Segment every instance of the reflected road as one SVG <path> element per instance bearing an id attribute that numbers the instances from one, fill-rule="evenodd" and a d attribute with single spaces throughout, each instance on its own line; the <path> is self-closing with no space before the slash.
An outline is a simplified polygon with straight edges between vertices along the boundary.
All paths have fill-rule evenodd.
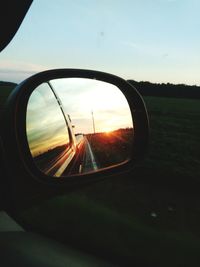
<path id="1" fill-rule="evenodd" d="M 82 135 L 78 135 L 76 136 L 77 144 L 77 151 L 73 160 L 69 167 L 63 172 L 62 176 L 65 176 L 77 174 L 82 174 L 87 172 L 96 171 L 98 168 L 95 158 L 95 156 L 93 152 L 87 137 Z"/>

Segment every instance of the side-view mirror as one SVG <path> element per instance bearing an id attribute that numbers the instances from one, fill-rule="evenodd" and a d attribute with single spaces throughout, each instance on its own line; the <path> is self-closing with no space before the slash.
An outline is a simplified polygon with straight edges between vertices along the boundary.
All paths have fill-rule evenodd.
<path id="1" fill-rule="evenodd" d="M 7 102 L 2 121 L 3 126 L 1 136 L 4 151 L 3 155 L 4 163 L 15 187 L 15 191 L 24 191 L 28 194 L 40 185 L 43 189 L 46 186 L 64 187 L 88 182 L 131 169 L 135 163 L 143 157 L 148 143 L 148 117 L 143 99 L 134 87 L 121 78 L 107 73 L 87 70 L 65 69 L 59 69 L 42 72 L 32 76 L 17 86 Z"/>

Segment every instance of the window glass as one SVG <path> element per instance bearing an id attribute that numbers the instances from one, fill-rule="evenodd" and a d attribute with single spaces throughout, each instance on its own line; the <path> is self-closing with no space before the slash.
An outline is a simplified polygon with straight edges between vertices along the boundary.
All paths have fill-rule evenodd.
<path id="1" fill-rule="evenodd" d="M 55 174 L 58 167 L 56 163 L 64 152 L 69 149 L 70 141 L 67 125 L 63 115 L 60 107 L 54 94 L 46 82 L 35 89 L 31 95 L 28 102 L 27 109 L 26 125 L 27 131 L 27 136 L 30 150 L 35 162 L 40 169 L 47 174 Z"/>

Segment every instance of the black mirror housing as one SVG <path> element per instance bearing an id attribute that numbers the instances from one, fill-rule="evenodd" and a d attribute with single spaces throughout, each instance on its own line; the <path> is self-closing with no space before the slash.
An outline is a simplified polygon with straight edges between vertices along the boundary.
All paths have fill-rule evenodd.
<path id="1" fill-rule="evenodd" d="M 81 185 L 102 179 L 132 169 L 135 164 L 143 158 L 148 145 L 149 131 L 149 125 L 148 116 L 144 101 L 141 96 L 133 86 L 121 78 L 107 73 L 89 70 L 69 69 L 55 69 L 41 72 L 30 77 L 18 85 L 10 96 L 5 106 L 1 122 L 2 127 L 1 130 L 2 156 L 6 171 L 7 177 L 3 182 L 10 193 L 7 198 L 12 198 L 15 203 L 21 205 L 28 201 L 33 202 L 38 199 L 44 198 L 48 195 L 53 195 L 77 187 Z M 104 82 L 112 85 L 118 88 L 122 93 L 126 99 L 129 106 L 133 122 L 134 130 L 133 142 L 130 154 L 130 159 L 118 164 L 92 172 L 89 172 L 81 175 L 76 174 L 66 177 L 56 178 L 41 171 L 34 163 L 33 157 L 31 154 L 27 136 L 26 122 L 27 118 L 27 106 L 31 95 L 35 89 L 42 84 L 57 79 L 69 79 L 72 78 L 80 78 Z M 73 132 L 78 127 L 71 125 Z M 56 98 L 59 103 L 60 100 L 57 96 Z"/>

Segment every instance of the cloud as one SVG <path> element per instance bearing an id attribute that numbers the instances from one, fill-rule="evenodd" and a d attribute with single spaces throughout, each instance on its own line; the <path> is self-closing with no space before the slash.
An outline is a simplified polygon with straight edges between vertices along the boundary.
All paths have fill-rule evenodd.
<path id="1" fill-rule="evenodd" d="M 133 48 L 137 48 L 140 46 L 138 44 L 130 41 L 122 41 L 121 43 L 122 45 L 127 46 Z"/>
<path id="2" fill-rule="evenodd" d="M 48 68 L 47 67 L 39 65 L 29 63 L 25 62 L 14 61 L 6 60 L 2 60 L 0 63 L 0 80 L 15 82 L 17 82 L 17 83 L 23 80 L 36 73 L 44 70 Z"/>

